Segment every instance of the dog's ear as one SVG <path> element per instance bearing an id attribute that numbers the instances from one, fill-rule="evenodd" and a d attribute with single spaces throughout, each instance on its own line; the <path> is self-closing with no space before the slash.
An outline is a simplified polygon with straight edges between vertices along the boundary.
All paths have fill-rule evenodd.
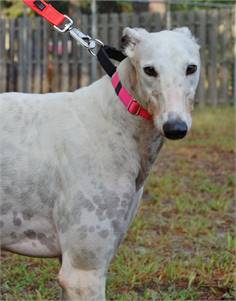
<path id="1" fill-rule="evenodd" d="M 192 34 L 189 28 L 187 27 L 181 27 L 173 29 L 173 31 L 180 33 L 184 35 L 190 39 L 195 43 L 198 48 L 200 48 L 199 44 L 198 46 L 198 42 L 197 40 Z"/>
<path id="2" fill-rule="evenodd" d="M 178 32 L 182 34 L 183 34 L 189 38 L 193 38 L 192 34 L 189 28 L 187 27 L 178 27 L 180 28 L 176 28 L 172 31 Z"/>
<path id="3" fill-rule="evenodd" d="M 121 47 L 122 49 L 128 57 L 133 57 L 134 53 L 135 46 L 141 41 L 142 37 L 148 33 L 145 29 L 141 28 L 130 28 L 128 27 L 123 30 L 123 35 L 121 39 Z"/>

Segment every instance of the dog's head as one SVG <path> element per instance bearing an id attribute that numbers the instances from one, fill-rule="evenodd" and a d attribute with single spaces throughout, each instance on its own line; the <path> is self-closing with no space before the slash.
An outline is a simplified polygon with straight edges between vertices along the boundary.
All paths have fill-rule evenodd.
<path id="1" fill-rule="evenodd" d="M 136 92 L 145 104 L 148 109 L 153 115 L 155 124 L 159 131 L 166 137 L 172 139 L 178 139 L 183 138 L 191 127 L 191 114 L 195 92 L 199 80 L 200 68 L 200 63 L 199 46 L 188 28 L 184 27 L 171 30 L 167 30 L 155 33 L 150 33 L 143 29 L 139 28 L 125 28 L 122 40 L 122 45 L 125 53 L 129 58 L 135 70 L 136 82 Z"/>

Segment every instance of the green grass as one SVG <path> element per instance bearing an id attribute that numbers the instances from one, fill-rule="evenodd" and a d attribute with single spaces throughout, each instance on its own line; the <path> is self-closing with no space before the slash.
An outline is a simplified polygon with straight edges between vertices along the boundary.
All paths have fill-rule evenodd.
<path id="1" fill-rule="evenodd" d="M 233 274 L 235 266 L 234 258 L 236 241 L 234 230 L 234 189 L 235 185 L 234 168 L 234 114 L 233 107 L 223 107 L 221 108 L 197 109 L 193 117 L 193 128 L 188 138 L 177 142 L 167 142 L 147 182 L 142 205 L 125 239 L 111 265 L 109 270 L 107 286 L 107 299 L 113 301 L 146 300 L 235 300 L 234 281 Z M 2 277 L 1 300 L 55 300 L 59 294 L 56 278 L 59 266 L 57 260 L 35 259 L 2 253 Z"/>

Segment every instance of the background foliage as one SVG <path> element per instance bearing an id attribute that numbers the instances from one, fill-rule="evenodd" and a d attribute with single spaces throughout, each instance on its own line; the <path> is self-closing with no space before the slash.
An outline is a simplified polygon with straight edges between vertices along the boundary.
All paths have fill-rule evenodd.
<path id="1" fill-rule="evenodd" d="M 152 1 L 147 0 L 137 1 L 127 0 L 129 1 L 121 0 L 112 0 L 108 1 L 104 0 L 97 0 L 97 7 L 99 13 L 121 12 L 125 12 L 140 11 L 148 10 L 148 4 Z M 198 9 L 199 8 L 216 7 L 219 5 L 231 5 L 235 4 L 235 0 L 170 0 L 165 2 L 170 4 L 169 8 L 173 11 L 180 10 L 191 10 L 194 8 Z M 51 4 L 58 9 L 68 14 L 69 10 L 79 9 L 83 13 L 90 13 L 91 9 L 91 0 L 47 0 L 47 2 Z M 1 0 L 0 3 L 1 13 L 2 15 L 14 18 L 23 14 L 24 9 L 24 5 L 23 0 Z"/>

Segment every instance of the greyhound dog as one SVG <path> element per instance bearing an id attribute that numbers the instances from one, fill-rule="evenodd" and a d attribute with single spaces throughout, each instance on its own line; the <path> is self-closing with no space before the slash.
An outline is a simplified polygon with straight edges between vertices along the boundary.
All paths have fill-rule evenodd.
<path id="1" fill-rule="evenodd" d="M 111 79 L 106 75 L 88 87 L 82 88 L 73 92 L 42 94 L 6 93 L 0 94 L 0 159 L 1 239 L 2 249 L 25 255 L 39 257 L 61 257 L 61 266 L 58 278 L 63 290 L 63 300 L 101 301 L 105 300 L 105 283 L 108 266 L 127 230 L 135 214 L 142 196 L 144 183 L 166 137 L 172 139 L 179 139 L 184 137 L 191 127 L 191 113 L 195 91 L 199 80 L 200 65 L 199 46 L 187 27 L 153 33 L 139 28 L 125 28 L 123 37 L 124 51 L 127 56 L 117 68 L 122 84 L 152 116 L 151 121 L 130 114 L 120 101 L 111 84 Z"/>

